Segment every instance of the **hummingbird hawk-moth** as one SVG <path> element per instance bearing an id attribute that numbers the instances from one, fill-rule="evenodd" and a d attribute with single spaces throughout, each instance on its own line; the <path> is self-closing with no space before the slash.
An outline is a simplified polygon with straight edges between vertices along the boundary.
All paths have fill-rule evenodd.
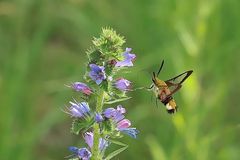
<path id="1" fill-rule="evenodd" d="M 175 77 L 172 78 L 165 81 L 159 79 L 158 77 L 162 69 L 164 63 L 164 59 L 157 73 L 153 72 L 152 79 L 153 83 L 150 87 L 149 89 L 153 89 L 154 92 L 157 98 L 158 99 L 166 106 L 167 112 L 171 114 L 176 112 L 177 110 L 177 105 L 174 99 L 173 98 L 173 94 L 179 90 L 182 86 L 182 83 L 191 75 L 193 71 L 191 70 L 184 72 Z"/>

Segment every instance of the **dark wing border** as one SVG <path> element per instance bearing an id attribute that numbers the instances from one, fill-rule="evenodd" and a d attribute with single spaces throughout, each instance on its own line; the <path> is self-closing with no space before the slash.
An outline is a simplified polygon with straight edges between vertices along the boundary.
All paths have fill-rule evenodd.
<path id="1" fill-rule="evenodd" d="M 193 70 L 189 70 L 189 71 L 184 72 L 175 77 L 165 81 L 166 84 L 167 82 L 167 86 L 169 83 L 170 86 L 178 84 L 181 84 L 192 74 Z M 185 74 L 187 75 L 180 81 L 181 82 L 176 83 L 172 82 L 174 81 L 179 77 L 180 77 Z"/>
<path id="2" fill-rule="evenodd" d="M 193 71 L 191 70 L 184 72 L 175 77 L 165 81 L 165 82 L 168 86 L 169 88 L 173 86 L 175 87 L 168 96 L 168 97 L 171 96 L 181 88 L 182 86 L 181 84 L 191 75 Z M 176 83 L 174 83 L 174 80 L 178 79 L 177 78 L 182 76 L 183 75 L 186 74 L 180 82 Z"/>

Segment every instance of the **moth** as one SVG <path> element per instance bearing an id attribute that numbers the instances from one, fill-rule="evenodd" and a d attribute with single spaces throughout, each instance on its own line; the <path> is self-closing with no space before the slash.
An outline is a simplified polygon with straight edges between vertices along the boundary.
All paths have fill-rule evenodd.
<path id="1" fill-rule="evenodd" d="M 165 106 L 168 113 L 172 114 L 176 112 L 178 107 L 173 97 L 173 94 L 179 90 L 182 86 L 182 83 L 192 74 L 193 70 L 190 70 L 182 73 L 172 78 L 165 81 L 159 79 L 158 77 L 161 71 L 164 64 L 164 60 L 163 60 L 159 69 L 157 73 L 153 72 L 152 79 L 152 85 L 148 88 L 151 89 L 155 94 L 156 98 L 160 100 Z"/>

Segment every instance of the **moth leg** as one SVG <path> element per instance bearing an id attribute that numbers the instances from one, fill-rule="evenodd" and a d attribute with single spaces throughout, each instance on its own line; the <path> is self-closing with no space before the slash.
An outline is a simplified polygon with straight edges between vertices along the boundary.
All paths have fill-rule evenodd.
<path id="1" fill-rule="evenodd" d="M 157 109 L 158 107 L 158 99 L 156 97 L 155 101 Z"/>
<path id="2" fill-rule="evenodd" d="M 153 91 L 151 94 L 151 102 L 153 102 Z"/>
<path id="3" fill-rule="evenodd" d="M 148 90 L 151 90 L 154 86 L 154 84 L 150 84 L 152 85 L 146 89 Z"/>

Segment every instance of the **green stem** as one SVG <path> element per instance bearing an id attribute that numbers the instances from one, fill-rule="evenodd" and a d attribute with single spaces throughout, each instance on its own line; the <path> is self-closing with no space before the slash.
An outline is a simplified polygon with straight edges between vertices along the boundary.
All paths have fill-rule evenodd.
<path id="1" fill-rule="evenodd" d="M 94 143 L 93 145 L 92 152 L 92 160 L 100 160 L 102 159 L 100 153 L 99 147 L 97 146 L 99 146 L 100 132 L 99 124 L 95 122 L 93 126 Z M 97 113 L 101 113 L 102 112 L 102 108 L 104 103 L 104 90 L 100 89 L 99 89 L 97 97 L 96 107 L 96 111 Z"/>

